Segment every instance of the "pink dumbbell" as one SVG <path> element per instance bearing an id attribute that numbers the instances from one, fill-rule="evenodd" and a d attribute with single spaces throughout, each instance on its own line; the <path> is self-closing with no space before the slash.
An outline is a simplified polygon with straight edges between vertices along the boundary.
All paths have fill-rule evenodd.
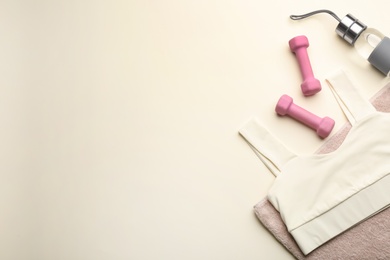
<path id="1" fill-rule="evenodd" d="M 303 78 L 303 82 L 301 86 L 302 91 L 305 96 L 310 96 L 315 94 L 321 90 L 321 86 L 320 81 L 314 78 L 313 72 L 307 51 L 309 44 L 307 37 L 302 35 L 303 36 L 297 36 L 293 38 L 289 41 L 289 45 L 292 52 L 294 52 L 299 64 L 301 73 Z"/>
<path id="2" fill-rule="evenodd" d="M 287 95 L 282 95 L 277 104 L 275 110 L 277 114 L 282 116 L 286 115 L 286 114 L 304 124 L 315 130 L 316 130 L 317 134 L 322 138 L 326 138 L 330 133 L 334 127 L 335 121 L 328 117 L 321 118 L 293 103 L 293 99 Z"/>

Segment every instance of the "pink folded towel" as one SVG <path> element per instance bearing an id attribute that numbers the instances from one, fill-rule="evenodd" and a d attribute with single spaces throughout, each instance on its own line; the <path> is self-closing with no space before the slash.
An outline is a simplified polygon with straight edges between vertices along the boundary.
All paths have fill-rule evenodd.
<path id="1" fill-rule="evenodd" d="M 390 207 L 355 226 L 329 241 L 306 256 L 303 254 L 294 240 L 287 230 L 278 212 L 266 198 L 256 205 L 254 209 L 256 214 L 260 221 L 287 250 L 298 259 L 324 259 L 328 260 L 335 259 L 390 259 Z M 337 149 L 344 140 L 351 127 L 348 122 L 344 127 L 328 140 L 316 153 L 328 153 Z M 378 111 L 386 112 L 390 112 L 390 82 L 372 98 L 372 103 Z"/>

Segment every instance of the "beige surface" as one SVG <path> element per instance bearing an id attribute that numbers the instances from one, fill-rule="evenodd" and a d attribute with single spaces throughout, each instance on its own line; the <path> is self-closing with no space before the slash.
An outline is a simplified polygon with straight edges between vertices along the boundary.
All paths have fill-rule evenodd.
<path id="1" fill-rule="evenodd" d="M 336 119 L 336 128 L 341 127 L 345 120 L 324 80 L 327 74 L 338 68 L 343 68 L 353 75 L 363 94 L 369 97 L 387 82 L 334 34 L 336 21 L 327 15 L 300 22 L 289 21 L 288 15 L 326 7 L 342 16 L 350 12 L 367 24 L 390 36 L 388 1 L 371 0 L 372 9 L 365 2 L 347 1 L 303 1 L 241 1 L 82 1 L 5 1 L 0 1 L 0 147 L 0 259 L 217 259 L 288 259 L 292 258 L 259 223 L 253 213 L 252 206 L 265 196 L 273 177 L 258 160 L 237 133 L 238 128 L 252 116 L 257 116 L 296 153 L 312 153 L 322 144 L 313 131 L 291 120 L 274 116 L 273 108 L 281 94 L 289 94 L 302 106 L 320 115 L 327 115 Z M 306 34 L 311 44 L 309 52 L 315 74 L 323 83 L 324 91 L 311 98 L 302 97 L 299 87 L 301 79 L 294 56 L 288 51 L 287 40 L 299 34 Z"/>

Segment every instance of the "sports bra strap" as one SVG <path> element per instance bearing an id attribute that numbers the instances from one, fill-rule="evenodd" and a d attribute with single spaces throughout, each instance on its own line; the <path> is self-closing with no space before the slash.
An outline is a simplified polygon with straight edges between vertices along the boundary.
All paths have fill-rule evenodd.
<path id="1" fill-rule="evenodd" d="M 291 159 L 295 157 L 296 155 L 285 147 L 282 143 L 267 131 L 256 119 L 251 119 L 241 130 L 240 128 L 239 132 L 248 143 L 255 152 L 260 159 L 272 173 L 276 176 L 280 173 L 281 167 Z"/>
<path id="2" fill-rule="evenodd" d="M 376 111 L 372 104 L 361 96 L 348 77 L 343 71 L 339 71 L 333 75 L 326 80 L 335 97 L 343 111 L 346 116 L 351 124 L 354 125 L 358 121 L 363 118 Z"/>

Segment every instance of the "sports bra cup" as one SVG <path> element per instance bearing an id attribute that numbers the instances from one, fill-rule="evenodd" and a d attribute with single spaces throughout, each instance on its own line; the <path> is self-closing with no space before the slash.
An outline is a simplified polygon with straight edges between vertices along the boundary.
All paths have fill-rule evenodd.
<path id="1" fill-rule="evenodd" d="M 308 253 L 337 235 L 383 209 L 389 206 L 390 200 L 387 190 L 390 186 L 389 167 L 386 160 L 390 153 L 390 138 L 386 138 L 390 132 L 390 114 L 377 112 L 369 102 L 361 97 L 351 82 L 343 72 L 338 72 L 327 81 L 336 98 L 352 126 L 345 140 L 337 150 L 328 154 L 296 155 L 283 146 L 276 138 L 271 136 L 257 120 L 253 119 L 239 132 L 254 149 L 257 155 L 269 164 L 274 165 L 274 158 L 278 158 L 276 165 L 279 173 L 268 193 L 268 199 L 279 212 L 285 224 L 304 254 Z M 266 142 L 262 137 L 267 135 Z"/>

